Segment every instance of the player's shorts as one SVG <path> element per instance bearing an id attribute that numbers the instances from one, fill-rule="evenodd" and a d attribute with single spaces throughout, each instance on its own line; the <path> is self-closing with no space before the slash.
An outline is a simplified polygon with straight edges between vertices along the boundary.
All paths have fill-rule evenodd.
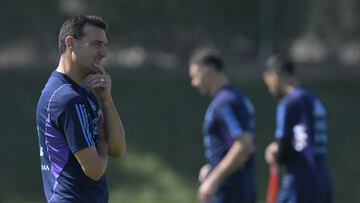
<path id="1" fill-rule="evenodd" d="M 302 188 L 298 188 L 292 175 L 284 175 L 282 178 L 282 182 L 280 190 L 278 194 L 277 201 L 277 203 L 331 203 L 332 195 L 332 193 L 331 188 L 316 188 L 316 183 L 312 184 L 309 184 L 305 186 L 302 186 Z"/>
<path id="2" fill-rule="evenodd" d="M 216 194 L 213 202 L 211 203 L 255 203 L 256 201 L 256 195 L 254 190 L 249 190 L 246 194 L 242 191 L 239 191 L 239 189 L 234 187 L 228 187 L 224 188 L 220 188 L 218 192 Z"/>

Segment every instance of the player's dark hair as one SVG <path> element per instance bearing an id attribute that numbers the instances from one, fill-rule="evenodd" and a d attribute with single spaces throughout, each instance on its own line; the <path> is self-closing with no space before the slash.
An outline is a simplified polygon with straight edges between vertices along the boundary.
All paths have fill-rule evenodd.
<path id="1" fill-rule="evenodd" d="M 102 18 L 94 15 L 76 15 L 71 17 L 66 21 L 65 21 L 60 30 L 59 34 L 58 43 L 60 55 L 64 53 L 66 49 L 65 40 L 66 37 L 71 36 L 75 38 L 76 39 L 80 39 L 84 36 L 83 29 L 86 25 L 91 25 L 95 26 L 104 30 L 106 30 L 107 26 L 105 22 L 104 22 Z"/>
<path id="2" fill-rule="evenodd" d="M 190 64 L 196 64 L 200 66 L 204 66 L 212 68 L 217 71 L 220 72 L 224 71 L 224 66 L 223 61 L 221 57 L 217 51 L 212 49 L 202 49 L 200 50 L 196 50 L 192 56 L 190 60 Z"/>
<path id="3" fill-rule="evenodd" d="M 274 54 L 267 59 L 266 64 L 266 71 L 279 73 L 280 74 L 294 75 L 295 73 L 295 68 L 293 62 L 288 58 L 283 55 L 279 54 Z"/>

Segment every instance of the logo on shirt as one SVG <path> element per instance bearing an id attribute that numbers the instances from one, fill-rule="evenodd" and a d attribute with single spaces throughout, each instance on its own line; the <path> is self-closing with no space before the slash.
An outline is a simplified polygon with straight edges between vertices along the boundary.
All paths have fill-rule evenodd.
<path id="1" fill-rule="evenodd" d="M 41 164 L 41 170 L 44 171 L 50 171 L 50 169 L 49 165 L 45 164 Z"/>
<path id="2" fill-rule="evenodd" d="M 44 156 L 44 154 L 42 146 L 40 146 L 40 157 Z"/>
<path id="3" fill-rule="evenodd" d="M 303 150 L 308 145 L 307 140 L 308 140 L 308 136 L 306 132 L 306 128 L 302 125 L 296 125 L 293 130 L 294 134 L 294 146 L 295 150 L 299 152 Z"/>
<path id="4" fill-rule="evenodd" d="M 98 135 L 99 133 L 99 118 L 94 118 L 93 121 L 93 134 Z"/>
<path id="5" fill-rule="evenodd" d="M 91 107 L 94 112 L 97 110 L 97 106 L 95 102 L 91 99 L 87 98 Z"/>
<path id="6" fill-rule="evenodd" d="M 93 118 L 92 123 L 92 137 L 95 143 L 98 143 L 100 131 L 100 116 Z"/>

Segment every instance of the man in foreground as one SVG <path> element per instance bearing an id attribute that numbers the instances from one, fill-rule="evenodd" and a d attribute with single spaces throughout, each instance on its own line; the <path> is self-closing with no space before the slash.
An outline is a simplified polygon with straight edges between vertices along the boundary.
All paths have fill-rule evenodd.
<path id="1" fill-rule="evenodd" d="M 59 50 L 61 55 L 58 67 L 52 73 L 41 94 L 37 108 L 37 123 L 43 184 L 47 202 L 54 203 L 73 203 L 77 202 L 98 203 L 108 203 L 108 190 L 105 175 L 109 155 L 113 157 L 124 157 L 126 145 L 123 126 L 113 101 L 111 91 L 111 79 L 101 65 L 102 60 L 106 55 L 107 38 L 105 32 L 107 26 L 99 16 L 78 15 L 70 18 L 63 24 L 59 36 Z"/>

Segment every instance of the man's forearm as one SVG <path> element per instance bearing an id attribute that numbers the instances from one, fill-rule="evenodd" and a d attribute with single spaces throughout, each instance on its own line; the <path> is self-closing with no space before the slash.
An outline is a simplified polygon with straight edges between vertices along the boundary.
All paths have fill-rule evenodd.
<path id="1" fill-rule="evenodd" d="M 107 153 L 108 149 L 108 145 L 106 141 L 105 140 L 101 140 L 98 145 L 97 148 L 99 159 L 98 158 L 99 167 L 100 167 L 102 172 L 100 173 L 104 174 L 106 170 L 108 163 L 108 157 Z"/>
<path id="2" fill-rule="evenodd" d="M 121 157 L 125 155 L 126 147 L 125 134 L 124 130 L 123 125 L 120 118 L 115 106 L 112 100 L 112 98 L 109 98 L 102 102 L 102 106 L 104 115 L 104 121 L 105 133 L 107 138 L 108 144 L 108 153 L 110 156 L 117 157 Z"/>
<path id="3" fill-rule="evenodd" d="M 233 145 L 232 146 L 228 152 L 222 160 L 212 171 L 209 175 L 207 179 L 216 183 L 218 183 L 226 178 L 232 174 L 244 164 L 248 159 L 253 150 L 253 146 L 252 139 L 249 134 L 245 133 L 247 134 L 242 135 L 238 140 L 234 141 Z"/>
<path id="4" fill-rule="evenodd" d="M 75 156 L 82 168 L 82 169 L 86 175 L 90 178 L 95 181 L 99 180 L 104 174 L 106 170 L 108 161 L 107 150 L 107 143 L 102 137 L 96 147 L 96 149 L 94 146 L 82 149 L 74 153 Z"/>

